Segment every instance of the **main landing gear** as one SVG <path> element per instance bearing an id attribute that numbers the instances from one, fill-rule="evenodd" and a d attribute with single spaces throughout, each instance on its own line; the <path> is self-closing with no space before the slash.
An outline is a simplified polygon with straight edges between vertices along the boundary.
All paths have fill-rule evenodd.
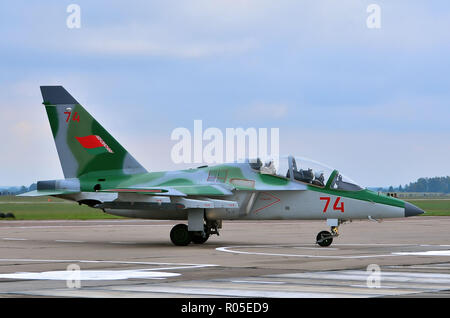
<path id="1" fill-rule="evenodd" d="M 207 221 L 204 226 L 204 231 L 188 231 L 188 225 L 182 224 L 175 225 L 172 229 L 170 233 L 170 238 L 173 244 L 177 246 L 188 246 L 191 242 L 195 244 L 203 244 L 209 239 L 210 235 L 214 234 L 219 235 L 218 228 L 222 227 L 221 226 L 220 221 Z"/>
<path id="2" fill-rule="evenodd" d="M 339 232 L 338 229 L 339 225 L 345 222 L 344 220 L 327 219 L 327 223 L 331 228 L 331 232 L 325 231 L 323 231 L 319 232 L 316 238 L 316 242 L 319 246 L 323 247 L 327 247 L 331 245 L 333 241 L 333 238 L 339 236 Z"/>

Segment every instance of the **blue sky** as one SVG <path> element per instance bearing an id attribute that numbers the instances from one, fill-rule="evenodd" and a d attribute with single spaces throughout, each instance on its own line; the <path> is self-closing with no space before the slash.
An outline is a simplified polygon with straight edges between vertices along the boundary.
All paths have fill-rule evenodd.
<path id="1" fill-rule="evenodd" d="M 204 127 L 230 128 L 273 127 L 280 129 L 280 152 L 309 157 L 335 167 L 366 186 L 405 184 L 420 177 L 449 175 L 450 149 L 450 3 L 443 1 L 333 1 L 201 0 L 179 1 L 160 1 L 27 1 L 1 2 L 0 7 L 0 83 L 0 124 L 5 153 L 1 155 L 0 185 L 29 184 L 37 180 L 63 178 L 39 91 L 39 85 L 63 85 L 149 170 L 169 170 L 186 167 L 171 163 L 170 150 L 175 143 L 169 139 L 176 126 L 192 129 L 194 119 L 202 119 Z M 381 29 L 370 29 L 366 27 L 367 7 L 371 2 L 381 6 Z M 70 29 L 66 27 L 67 5 L 77 3 L 81 9 L 81 29 Z"/>

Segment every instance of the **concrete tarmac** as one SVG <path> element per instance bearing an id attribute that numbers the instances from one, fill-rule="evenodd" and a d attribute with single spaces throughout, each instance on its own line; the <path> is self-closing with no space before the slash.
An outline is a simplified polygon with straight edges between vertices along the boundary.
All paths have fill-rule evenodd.
<path id="1" fill-rule="evenodd" d="M 234 297 L 450 297 L 450 217 L 421 217 L 387 220 L 380 223 L 369 221 L 356 221 L 339 226 L 340 234 L 329 248 L 322 248 L 315 244 L 315 237 L 320 230 L 328 230 L 325 221 L 247 221 L 225 222 L 219 236 L 212 236 L 204 245 L 173 246 L 169 238 L 170 229 L 179 222 L 143 220 L 61 221 L 0 221 L 0 297 Z"/>

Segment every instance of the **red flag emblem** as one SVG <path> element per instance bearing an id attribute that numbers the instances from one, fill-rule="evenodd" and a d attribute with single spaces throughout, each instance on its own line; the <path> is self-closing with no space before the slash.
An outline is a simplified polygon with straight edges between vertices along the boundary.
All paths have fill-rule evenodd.
<path id="1" fill-rule="evenodd" d="M 78 141 L 84 148 L 88 150 L 89 153 L 94 154 L 107 153 L 105 152 L 113 153 L 113 152 L 109 146 L 104 142 L 102 138 L 96 135 L 88 135 L 90 136 L 80 137 L 75 137 Z"/>

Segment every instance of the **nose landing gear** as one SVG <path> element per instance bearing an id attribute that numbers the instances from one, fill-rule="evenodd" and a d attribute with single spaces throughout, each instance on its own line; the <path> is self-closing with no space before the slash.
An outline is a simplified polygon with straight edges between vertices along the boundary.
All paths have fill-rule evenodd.
<path id="1" fill-rule="evenodd" d="M 339 228 L 338 230 L 339 225 L 345 222 L 344 220 L 327 220 L 327 222 L 330 226 L 331 228 L 331 232 L 325 231 L 323 231 L 319 232 L 316 238 L 316 242 L 319 246 L 323 247 L 327 247 L 331 245 L 333 241 L 333 238 L 339 236 Z"/>
<path id="2" fill-rule="evenodd" d="M 327 231 L 322 231 L 320 232 L 319 232 L 316 238 L 316 242 L 319 246 L 323 247 L 327 247 L 331 245 L 333 241 L 333 234 Z"/>

